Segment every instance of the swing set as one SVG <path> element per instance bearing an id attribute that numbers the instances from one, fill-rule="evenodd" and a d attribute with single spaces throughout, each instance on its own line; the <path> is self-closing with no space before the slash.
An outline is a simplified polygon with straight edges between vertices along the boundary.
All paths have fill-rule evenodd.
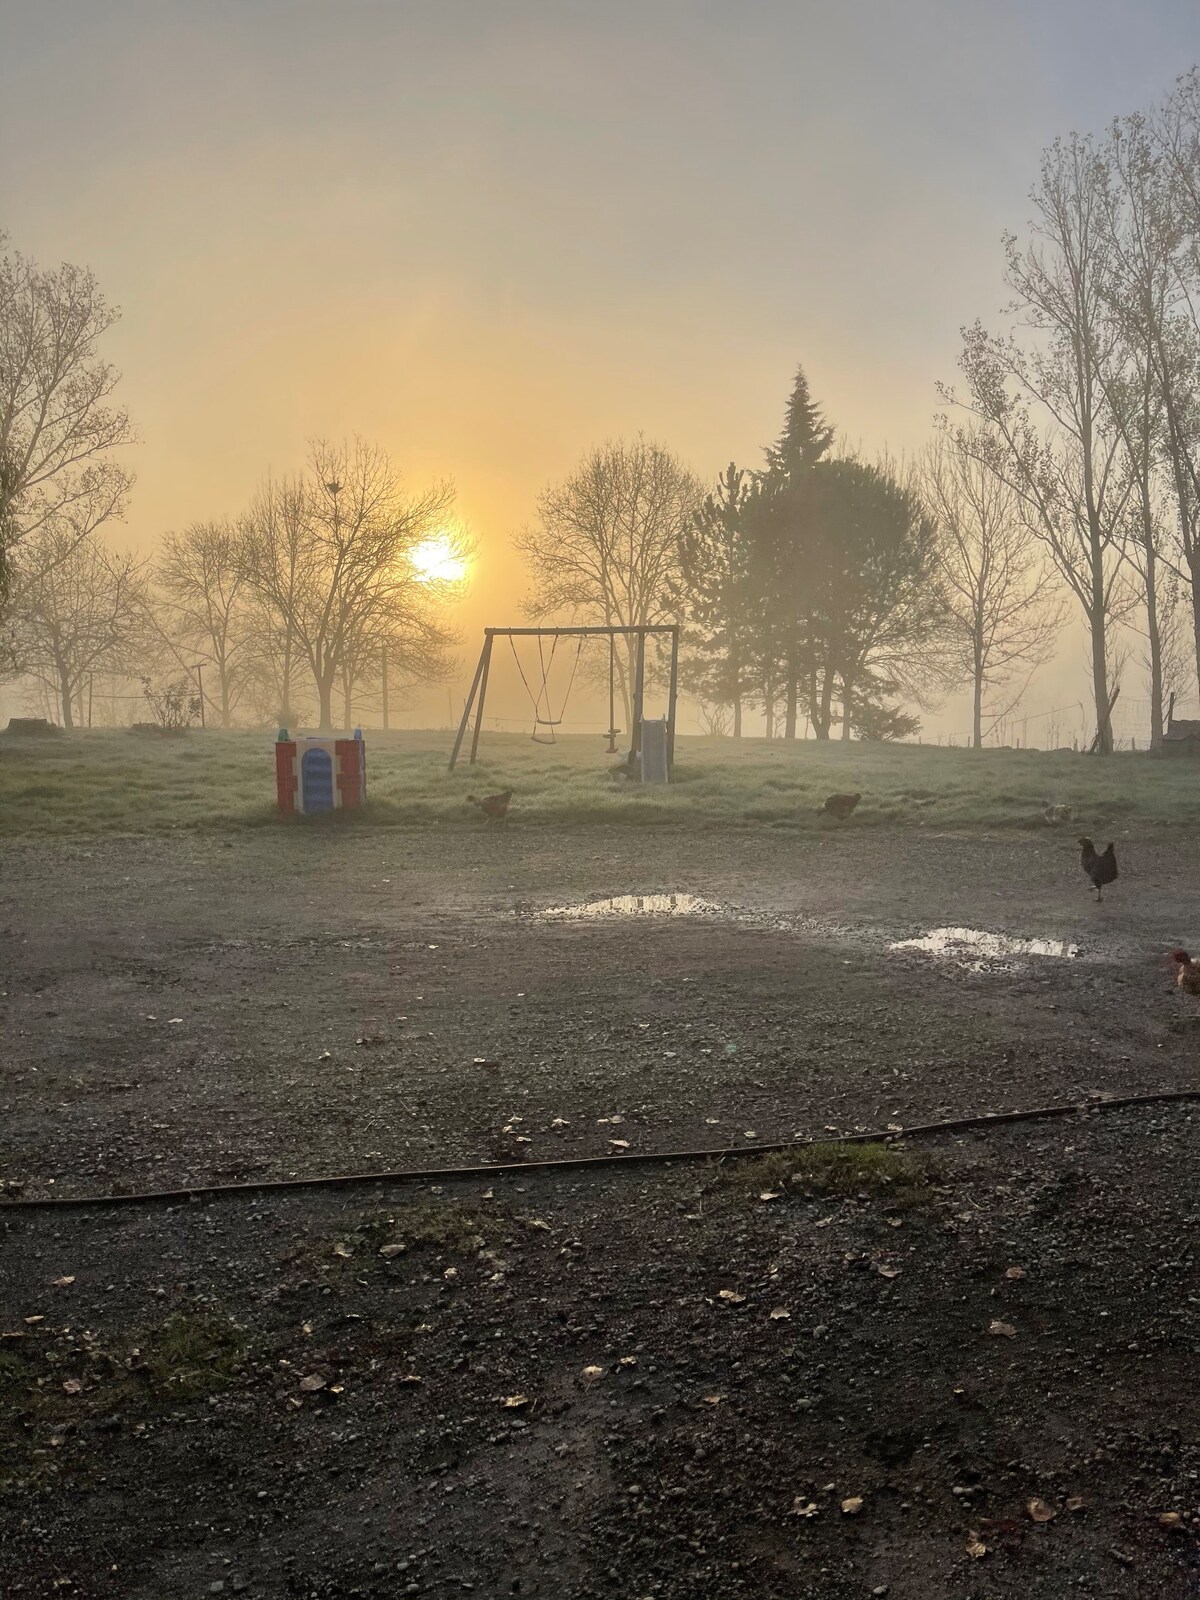
<path id="1" fill-rule="evenodd" d="M 473 725 L 469 756 L 471 766 L 476 762 L 495 639 L 507 638 L 523 686 L 531 703 L 533 714 L 531 738 L 536 744 L 555 745 L 586 641 L 593 637 L 607 637 L 609 650 L 608 673 L 609 718 L 607 753 L 617 754 L 616 697 L 616 645 L 618 638 L 633 637 L 636 641 L 630 746 L 632 756 L 641 750 L 644 700 L 647 637 L 655 635 L 670 639 L 670 669 L 666 731 L 668 764 L 673 763 L 678 679 L 679 626 L 665 624 L 634 626 L 595 626 L 532 628 L 488 628 L 450 757 L 449 769 L 454 770 L 469 726 Z M 555 707 L 550 688 L 550 675 L 561 639 L 578 639 L 565 691 Z M 536 638 L 540 681 L 535 691 L 524 669 L 514 640 L 522 638 Z M 548 653 L 543 641 L 550 640 Z"/>

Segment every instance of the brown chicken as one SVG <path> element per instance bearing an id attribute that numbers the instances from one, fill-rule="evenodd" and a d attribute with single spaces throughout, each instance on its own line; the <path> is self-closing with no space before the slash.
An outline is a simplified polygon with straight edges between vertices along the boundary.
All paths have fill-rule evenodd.
<path id="1" fill-rule="evenodd" d="M 849 794 L 833 794 L 824 801 L 823 811 L 840 821 L 847 821 L 856 808 L 862 797 L 859 792 Z"/>
<path id="2" fill-rule="evenodd" d="M 1109 843 L 1103 853 L 1097 853 L 1091 839 L 1085 836 L 1077 840 L 1081 847 L 1080 863 L 1083 871 L 1088 875 L 1097 891 L 1097 901 L 1102 900 L 1103 887 L 1117 879 L 1118 871 L 1113 842 Z"/>
<path id="3" fill-rule="evenodd" d="M 474 805 L 482 812 L 488 823 L 495 822 L 503 822 L 506 818 L 514 790 L 509 790 L 480 798 L 473 795 L 466 796 L 467 803 Z"/>
<path id="4" fill-rule="evenodd" d="M 1170 958 L 1175 967 L 1175 984 L 1181 990 L 1189 994 L 1200 996 L 1200 965 L 1191 958 L 1187 951 L 1179 948 L 1171 953 Z"/>

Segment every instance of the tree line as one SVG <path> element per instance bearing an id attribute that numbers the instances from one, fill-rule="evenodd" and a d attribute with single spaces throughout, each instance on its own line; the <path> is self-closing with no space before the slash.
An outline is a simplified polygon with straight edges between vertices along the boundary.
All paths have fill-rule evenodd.
<path id="1" fill-rule="evenodd" d="M 971 689 L 973 744 L 1011 712 L 1074 608 L 1086 628 L 1097 751 L 1113 750 L 1112 714 L 1135 650 L 1147 675 L 1150 747 L 1161 746 L 1169 697 L 1200 679 L 1200 74 L 1194 68 L 1153 111 L 1117 118 L 1103 136 L 1070 135 L 1043 152 L 1027 235 L 1004 237 L 1009 323 L 994 333 L 979 322 L 963 330 L 962 391 L 946 385 L 932 443 L 914 462 L 869 462 L 833 448 L 834 436 L 799 373 L 781 434 L 757 469 L 730 465 L 708 494 L 670 452 L 641 440 L 595 450 L 566 484 L 542 497 L 537 523 L 521 537 L 535 572 L 535 614 L 567 609 L 605 623 L 682 620 L 688 628 L 690 684 L 708 704 L 727 709 L 736 735 L 747 707 L 762 713 L 767 733 L 795 737 L 801 713 L 820 739 L 839 721 L 842 736 L 897 737 L 916 730 L 915 708 L 962 684 Z M 643 491 L 647 483 L 672 485 L 670 496 Z"/>
<path id="2" fill-rule="evenodd" d="M 132 480 L 115 453 L 134 439 L 129 419 L 112 401 L 118 375 L 97 348 L 116 318 L 90 273 L 70 265 L 48 271 L 13 251 L 0 256 L 0 587 L 6 672 L 35 684 L 68 729 L 80 723 L 95 677 L 143 682 L 147 703 L 177 706 L 199 693 L 206 718 L 228 728 L 240 713 L 257 722 L 315 720 L 321 728 L 353 721 L 356 696 L 445 677 L 453 666 L 454 637 L 444 615 L 451 584 L 420 561 L 422 549 L 435 539 L 444 552 L 465 551 L 465 537 L 454 522 L 454 490 L 444 482 L 411 493 L 384 452 L 359 440 L 339 446 L 316 442 L 302 471 L 264 484 L 241 515 L 166 532 L 154 554 L 140 558 L 112 547 L 104 534 L 124 510 Z"/>
<path id="3" fill-rule="evenodd" d="M 1168 698 L 1200 677 L 1200 75 L 1192 70 L 1154 110 L 1116 119 L 1102 136 L 1070 135 L 1043 152 L 1027 234 L 1005 236 L 1008 325 L 963 329 L 960 387 L 946 386 L 929 447 L 906 462 L 836 448 L 835 432 L 798 371 L 780 432 L 756 466 L 730 465 L 709 488 L 668 448 L 640 437 L 600 444 L 539 497 L 533 522 L 514 536 L 532 574 L 531 616 L 626 627 L 676 620 L 685 625 L 685 683 L 736 736 L 753 712 L 771 737 L 798 738 L 802 721 L 818 737 L 904 738 L 919 729 L 918 714 L 954 688 L 969 688 L 976 746 L 1013 710 L 1073 611 L 1086 628 L 1097 750 L 1113 750 L 1112 712 L 1132 662 L 1147 673 L 1151 746 L 1162 743 Z M 50 273 L 12 252 L 0 258 L 0 590 L 7 666 L 43 685 L 70 725 L 92 675 L 204 663 L 214 720 L 352 716 L 356 696 L 376 692 L 388 661 L 399 682 L 434 681 L 453 666 L 443 584 L 419 568 L 420 547 L 454 526 L 451 488 L 408 491 L 387 456 L 365 444 L 315 445 L 303 472 L 265 484 L 240 516 L 171 532 L 145 561 L 114 552 L 102 535 L 123 510 L 131 484 L 118 452 L 133 436 L 99 345 L 115 318 L 88 272 L 67 266 Z M 616 671 L 627 714 L 633 661 L 618 651 Z"/>

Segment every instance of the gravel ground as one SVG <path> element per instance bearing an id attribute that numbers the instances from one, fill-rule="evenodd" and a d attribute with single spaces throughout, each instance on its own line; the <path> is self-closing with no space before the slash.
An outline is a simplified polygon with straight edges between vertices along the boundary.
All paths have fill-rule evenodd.
<path id="1" fill-rule="evenodd" d="M 920 1145 L 933 1164 L 910 1197 L 870 1176 L 835 1194 L 751 1163 L 523 1174 L 466 1184 L 384 1186 L 95 1211 L 0 1213 L 0 1594 L 149 1600 L 222 1593 L 314 1597 L 427 1595 L 895 1597 L 1199 1595 L 1200 1455 L 1188 1400 L 1197 1349 L 1196 1114 L 1187 1105 L 1092 1114 Z M 270 835 L 8 847 L 0 881 L 5 1055 L 0 1083 L 0 1177 L 26 1196 L 431 1164 L 759 1142 L 1054 1101 L 1196 1084 L 1196 1006 L 1170 992 L 1162 952 L 1194 936 L 1196 850 L 1148 839 L 1118 840 L 1123 878 L 1096 907 L 1068 839 L 837 834 L 818 840 L 520 830 L 461 833 Z M 936 927 L 961 925 L 1077 945 L 1074 959 L 1012 957 L 964 964 L 888 947 Z M 714 909 L 703 916 L 545 920 L 545 908 L 657 891 L 699 895 Z"/>

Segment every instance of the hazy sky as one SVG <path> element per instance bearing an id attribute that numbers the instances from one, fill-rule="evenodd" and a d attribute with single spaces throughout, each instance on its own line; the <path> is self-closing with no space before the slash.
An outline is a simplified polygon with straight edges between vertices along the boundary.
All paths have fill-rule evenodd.
<path id="1" fill-rule="evenodd" d="M 467 655 L 483 622 L 515 620 L 524 583 L 506 543 L 545 480 L 565 472 L 589 442 L 642 429 L 712 476 L 731 458 L 751 464 L 776 429 L 797 360 L 838 430 L 869 450 L 918 446 L 936 408 L 935 381 L 954 376 L 959 326 L 1002 303 L 1000 232 L 1021 226 L 1040 148 L 1056 135 L 1156 100 L 1200 55 L 1200 7 L 1186 0 L 525 0 L 0 0 L 0 224 L 28 254 L 89 263 L 125 316 L 109 343 L 140 438 L 127 537 L 144 546 L 161 530 L 239 509 L 266 471 L 296 467 L 309 436 L 360 433 L 389 447 L 414 482 L 449 474 L 481 548 L 471 595 L 460 611 Z"/>

